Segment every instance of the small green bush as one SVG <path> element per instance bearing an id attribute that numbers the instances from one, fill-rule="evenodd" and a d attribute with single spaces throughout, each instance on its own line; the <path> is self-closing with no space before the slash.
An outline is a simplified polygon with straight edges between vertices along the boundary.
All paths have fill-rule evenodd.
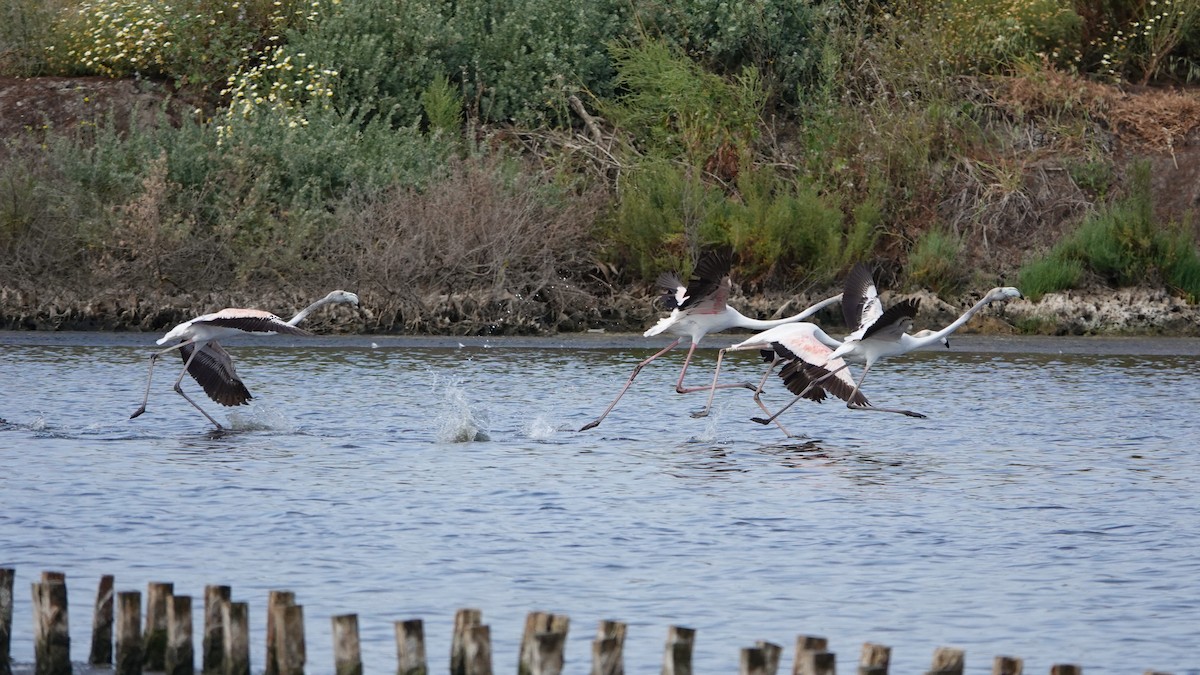
<path id="1" fill-rule="evenodd" d="M 948 294 L 959 290 L 963 281 L 963 271 L 958 259 L 962 246 L 962 238 L 957 234 L 936 227 L 928 230 L 918 237 L 908 257 L 907 269 L 910 282 L 914 285 L 927 288 L 939 294 Z"/>
<path id="2" fill-rule="evenodd" d="M 1076 287 L 1084 277 L 1084 267 L 1081 261 L 1069 258 L 1063 259 L 1054 253 L 1047 257 L 1026 264 L 1019 271 L 1017 284 L 1023 294 L 1031 300 L 1036 301 L 1046 294 Z"/>

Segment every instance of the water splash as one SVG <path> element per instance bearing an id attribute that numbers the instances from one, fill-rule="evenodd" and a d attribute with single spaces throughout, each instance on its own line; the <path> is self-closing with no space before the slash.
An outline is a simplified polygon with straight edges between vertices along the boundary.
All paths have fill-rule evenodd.
<path id="1" fill-rule="evenodd" d="M 460 379 L 455 378 L 438 383 L 434 388 L 441 391 L 443 398 L 441 409 L 438 415 L 438 427 L 436 438 L 442 442 L 459 443 L 487 441 L 491 438 L 486 431 L 486 419 L 480 419 L 475 413 L 467 396 L 467 391 Z"/>
<path id="2" fill-rule="evenodd" d="M 231 430 L 238 431 L 272 431 L 286 433 L 294 433 L 297 429 L 295 423 L 277 408 L 264 405 L 253 405 L 248 408 L 233 409 L 229 413 L 229 421 Z"/>
<path id="3" fill-rule="evenodd" d="M 540 441 L 551 441 L 557 432 L 557 428 L 553 425 L 542 415 L 536 415 L 526 426 L 526 434 L 531 440 Z"/>

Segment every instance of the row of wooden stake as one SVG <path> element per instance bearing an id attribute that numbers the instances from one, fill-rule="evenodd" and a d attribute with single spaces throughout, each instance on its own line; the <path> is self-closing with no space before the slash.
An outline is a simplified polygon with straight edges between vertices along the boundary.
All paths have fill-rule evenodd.
<path id="1" fill-rule="evenodd" d="M 144 671 L 161 671 L 169 675 L 195 675 L 191 596 L 174 595 L 172 583 L 148 583 L 144 629 L 140 591 L 116 592 L 116 641 L 115 664 L 113 648 L 114 610 L 113 575 L 101 577 L 95 605 L 89 664 L 115 667 L 115 675 L 139 675 Z M 230 586 L 210 585 L 205 588 L 204 626 L 201 653 L 202 671 L 212 675 L 250 675 L 248 604 L 231 600 Z M 70 645 L 65 574 L 43 571 L 40 582 L 32 583 L 36 675 L 71 675 Z M 303 609 L 290 591 L 269 592 L 264 675 L 303 675 L 306 660 Z M 569 623 L 568 616 L 533 611 L 527 617 L 519 654 L 518 675 L 561 675 Z M 461 609 L 456 613 L 451 646 L 450 675 L 492 675 L 490 630 L 478 609 Z M 627 625 L 614 621 L 602 621 L 592 647 L 591 675 L 624 675 L 623 648 Z M 420 618 L 395 622 L 398 675 L 428 675 L 423 624 Z M 356 614 L 332 616 L 335 675 L 363 675 Z M 836 661 L 825 638 L 800 635 L 797 639 L 792 675 L 836 675 Z M 672 625 L 668 630 L 661 675 L 691 675 L 695 630 Z M 10 653 L 14 570 L 0 568 L 0 675 L 11 675 Z M 755 646 L 740 650 L 740 675 L 777 675 L 783 648 L 761 640 Z M 891 647 L 866 642 L 863 647 L 857 669 L 858 675 L 888 675 Z M 936 649 L 928 675 L 963 675 L 964 651 L 945 647 Z M 999 656 L 993 662 L 993 675 L 1022 675 L 1022 659 Z M 1050 675 L 1082 675 L 1080 665 L 1062 664 L 1052 666 Z"/>

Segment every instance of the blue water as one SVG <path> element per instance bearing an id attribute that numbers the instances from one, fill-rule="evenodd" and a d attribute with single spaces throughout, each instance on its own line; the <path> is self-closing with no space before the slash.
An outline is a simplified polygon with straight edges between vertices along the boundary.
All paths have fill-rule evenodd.
<path id="1" fill-rule="evenodd" d="M 330 616 L 358 612 L 367 673 L 395 671 L 394 620 L 424 618 L 431 667 L 445 669 L 455 609 L 477 606 L 491 629 L 496 672 L 512 672 L 526 612 L 542 609 L 572 617 L 565 672 L 586 674 L 596 625 L 602 618 L 629 622 L 625 665 L 629 673 L 658 673 L 668 625 L 695 627 L 697 672 L 734 672 L 740 649 L 762 639 L 785 646 L 781 670 L 790 670 L 796 634 L 826 635 L 844 673 L 853 671 L 863 641 L 892 645 L 892 673 L 925 672 L 936 646 L 965 648 L 968 673 L 990 673 L 993 655 L 1022 656 L 1027 673 L 1046 672 L 1053 663 L 1079 663 L 1089 673 L 1200 672 L 1195 647 L 1200 641 L 1200 387 L 1200 341 L 955 340 L 953 349 L 921 352 L 877 365 L 863 387 L 875 403 L 925 412 L 925 420 L 801 402 L 782 418 L 801 440 L 747 421 L 759 412 L 746 390 L 719 391 L 713 416 L 693 419 L 705 396 L 673 393 L 683 350 L 647 367 L 614 413 L 596 430 L 575 432 L 604 408 L 636 363 L 666 342 L 629 338 L 430 341 L 377 337 L 241 341 L 227 345 L 255 403 L 232 412 L 211 403 L 188 378 L 183 386 L 232 432 L 221 434 L 170 389 L 178 362 L 164 359 L 144 417 L 127 419 L 141 399 L 152 335 L 0 333 L 0 534 L 0 566 L 17 569 L 13 658 L 27 664 L 33 654 L 29 585 L 46 569 L 68 574 L 74 660 L 86 660 L 96 583 L 102 574 L 115 574 L 117 590 L 143 590 L 152 581 L 173 581 L 177 593 L 202 597 L 205 584 L 228 584 L 251 608 L 252 667 L 261 670 L 267 591 L 291 589 L 305 608 L 309 673 L 333 672 Z M 749 353 L 730 358 L 729 379 L 755 379 L 763 367 Z M 701 350 L 688 383 L 702 384 L 716 352 Z M 773 381 L 765 399 L 774 407 L 791 398 Z"/>

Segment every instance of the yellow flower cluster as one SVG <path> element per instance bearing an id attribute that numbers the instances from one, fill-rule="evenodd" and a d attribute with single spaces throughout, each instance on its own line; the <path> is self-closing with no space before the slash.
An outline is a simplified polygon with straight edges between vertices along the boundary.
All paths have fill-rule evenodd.
<path id="1" fill-rule="evenodd" d="M 118 0 L 82 0 L 67 19 L 72 29 L 68 31 L 68 43 L 65 55 L 71 62 L 104 75 L 119 76 L 135 73 L 157 74 L 163 71 L 167 62 L 166 53 L 174 45 L 175 36 L 169 26 L 169 18 L 174 10 L 170 4 L 150 2 L 137 3 Z"/>

